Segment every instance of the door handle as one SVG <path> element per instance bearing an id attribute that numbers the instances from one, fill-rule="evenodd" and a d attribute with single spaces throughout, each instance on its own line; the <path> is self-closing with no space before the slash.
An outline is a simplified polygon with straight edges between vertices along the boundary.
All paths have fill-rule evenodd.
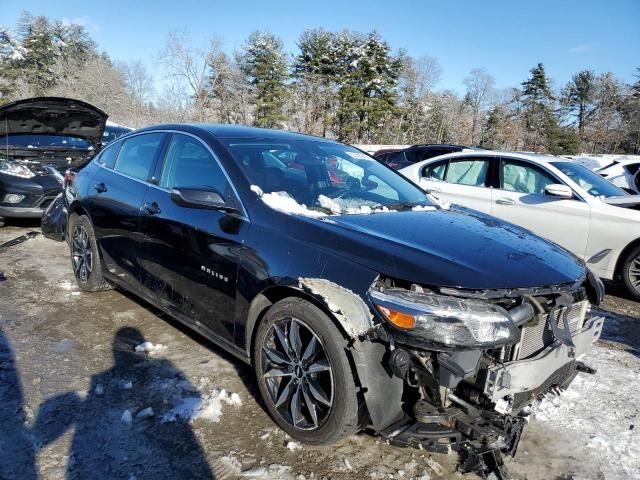
<path id="1" fill-rule="evenodd" d="M 497 205 L 498 204 L 505 205 L 515 205 L 515 201 L 513 199 L 504 197 L 496 200 Z"/>
<path id="2" fill-rule="evenodd" d="M 145 202 L 142 206 L 142 210 L 146 212 L 147 214 L 152 215 L 156 215 L 161 213 L 161 210 L 156 202 L 149 203 Z"/>
<path id="3" fill-rule="evenodd" d="M 440 193 L 441 191 L 441 189 L 437 187 L 427 187 L 427 190 L 430 192 Z"/>
<path id="4" fill-rule="evenodd" d="M 101 182 L 93 185 L 93 188 L 99 193 L 103 193 L 107 191 L 107 188 L 105 184 Z"/>

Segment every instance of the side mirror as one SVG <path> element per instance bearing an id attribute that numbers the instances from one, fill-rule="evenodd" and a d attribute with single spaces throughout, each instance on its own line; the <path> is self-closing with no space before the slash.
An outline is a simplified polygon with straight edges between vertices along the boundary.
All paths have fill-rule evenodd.
<path id="1" fill-rule="evenodd" d="M 563 199 L 573 199 L 573 191 L 569 186 L 561 184 L 550 184 L 545 187 L 545 194 L 548 195 Z"/>
<path id="2" fill-rule="evenodd" d="M 171 190 L 171 198 L 173 202 L 184 207 L 217 210 L 221 210 L 230 213 L 239 213 L 238 209 L 226 205 L 224 200 L 221 194 L 214 190 L 208 190 L 185 188 L 175 188 Z"/>

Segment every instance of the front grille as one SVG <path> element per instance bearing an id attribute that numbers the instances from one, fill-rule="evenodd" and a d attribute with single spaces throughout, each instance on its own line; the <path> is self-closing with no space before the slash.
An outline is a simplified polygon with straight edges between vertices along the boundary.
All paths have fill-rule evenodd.
<path id="1" fill-rule="evenodd" d="M 537 388 L 526 392 L 521 392 L 514 394 L 512 413 L 516 414 L 524 407 L 548 391 L 551 387 L 567 387 L 566 383 L 575 376 L 576 368 L 576 361 L 572 360 L 558 369 L 547 378 L 544 383 Z"/>
<path id="2" fill-rule="evenodd" d="M 583 301 L 554 311 L 552 315 L 540 319 L 537 324 L 522 328 L 521 340 L 516 351 L 517 358 L 513 360 L 518 360 L 527 358 L 537 353 L 555 341 L 554 336 L 549 320 L 557 323 L 565 314 L 567 317 L 569 329 L 572 334 L 582 328 L 588 307 L 588 301 Z M 560 328 L 564 327 L 564 323 L 562 323 Z"/>

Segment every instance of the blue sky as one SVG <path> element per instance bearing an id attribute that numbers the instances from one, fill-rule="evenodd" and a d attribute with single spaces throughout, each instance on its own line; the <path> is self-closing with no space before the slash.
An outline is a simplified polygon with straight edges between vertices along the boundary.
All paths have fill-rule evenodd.
<path id="1" fill-rule="evenodd" d="M 396 49 L 403 48 L 414 57 L 425 55 L 436 57 L 442 69 L 441 79 L 437 87 L 463 91 L 462 80 L 473 67 L 484 67 L 495 76 L 497 87 L 518 86 L 536 63 L 543 62 L 556 87 L 565 84 L 573 73 L 586 68 L 599 72 L 610 71 L 627 82 L 633 82 L 636 67 L 640 67 L 640 0 L 543 0 L 520 2 L 512 0 L 404 1 L 267 0 L 205 1 L 183 0 L 110 0 L 99 2 L 60 0 L 3 0 L 0 23 L 12 27 L 23 10 L 57 19 L 65 18 L 85 25 L 102 50 L 116 60 L 144 60 L 152 71 L 159 72 L 155 61 L 168 33 L 173 30 L 185 30 L 195 43 L 205 43 L 212 36 L 223 38 L 229 51 L 239 47 L 252 30 L 268 29 L 282 38 L 288 51 L 295 51 L 297 37 L 305 28 L 322 27 L 328 30 L 350 29 L 364 32 L 375 29 Z"/>

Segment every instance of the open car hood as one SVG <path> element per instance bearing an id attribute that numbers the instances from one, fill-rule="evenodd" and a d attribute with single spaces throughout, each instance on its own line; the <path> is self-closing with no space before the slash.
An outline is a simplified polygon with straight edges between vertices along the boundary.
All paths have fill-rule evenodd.
<path id="1" fill-rule="evenodd" d="M 95 146 L 100 145 L 108 116 L 105 112 L 83 101 L 59 97 L 37 97 L 17 101 L 0 106 L 0 144 L 6 135 L 35 134 L 45 134 L 71 136 L 86 140 Z"/>
<path id="2" fill-rule="evenodd" d="M 602 201 L 610 205 L 624 207 L 634 207 L 640 205 L 640 195 L 628 195 L 624 196 L 606 198 L 603 198 Z"/>

